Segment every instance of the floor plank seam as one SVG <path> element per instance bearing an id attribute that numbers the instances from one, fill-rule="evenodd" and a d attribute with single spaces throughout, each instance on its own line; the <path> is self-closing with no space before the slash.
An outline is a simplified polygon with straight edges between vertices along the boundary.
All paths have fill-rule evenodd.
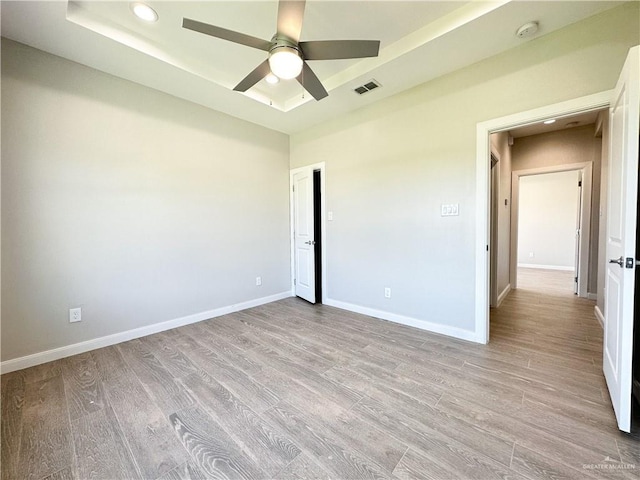
<path id="1" fill-rule="evenodd" d="M 401 463 L 404 458 L 411 447 L 407 446 L 403 454 L 399 460 L 391 471 L 391 474 L 394 475 L 395 473 L 395 471 Z"/>
<path id="2" fill-rule="evenodd" d="M 510 459 L 508 467 L 511 469 L 512 469 L 513 465 L 513 460 L 517 441 L 514 441 L 513 444 Z"/>
<path id="3" fill-rule="evenodd" d="M 275 479 L 279 478 L 281 474 L 287 470 L 290 466 L 292 464 L 299 459 L 300 455 L 304 454 L 301 448 L 299 446 L 298 448 L 300 451 L 297 455 L 282 468 L 275 474 L 273 478 Z"/>
<path id="4" fill-rule="evenodd" d="M 348 412 L 352 411 L 354 407 L 356 407 L 359 403 L 360 405 L 361 400 L 363 399 L 365 395 L 363 394 L 361 394 L 359 399 L 350 406 L 346 411 Z"/>
<path id="5" fill-rule="evenodd" d="M 620 447 L 618 439 L 615 439 L 616 448 L 618 453 L 618 459 L 619 457 L 621 464 L 624 460 L 623 457 L 621 454 Z M 640 449 L 640 445 L 638 445 L 639 450 Z"/>

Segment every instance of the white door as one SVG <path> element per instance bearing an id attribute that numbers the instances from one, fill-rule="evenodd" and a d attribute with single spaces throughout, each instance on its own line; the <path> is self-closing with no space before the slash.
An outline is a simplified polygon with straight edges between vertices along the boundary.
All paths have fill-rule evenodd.
<path id="1" fill-rule="evenodd" d="M 603 357 L 603 369 L 620 431 L 629 432 L 631 427 L 632 361 L 635 267 L 638 164 L 640 121 L 640 47 L 634 47 L 630 51 L 615 89 L 610 111 L 609 184 L 607 238 L 607 257 L 605 289 L 605 315 Z"/>
<path id="2" fill-rule="evenodd" d="M 315 253 L 313 187 L 313 171 L 309 169 L 293 174 L 294 242 L 294 269 L 295 295 L 315 304 Z"/>

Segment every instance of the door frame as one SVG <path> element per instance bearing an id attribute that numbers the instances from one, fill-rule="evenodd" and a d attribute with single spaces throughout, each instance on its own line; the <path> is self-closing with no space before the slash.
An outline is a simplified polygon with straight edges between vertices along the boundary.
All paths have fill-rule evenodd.
<path id="1" fill-rule="evenodd" d="M 588 298 L 588 277 L 591 216 L 592 180 L 593 162 L 582 162 L 576 163 L 512 171 L 511 229 L 510 274 L 510 283 L 513 289 L 517 288 L 517 262 L 519 207 L 519 186 L 521 177 L 570 171 L 583 171 L 582 186 L 582 203 L 580 207 L 580 256 L 578 264 L 578 295 L 584 298 Z M 587 231 L 587 235 L 582 234 Z"/>
<path id="2" fill-rule="evenodd" d="M 291 290 L 291 296 L 295 296 L 295 286 L 294 282 L 295 276 L 295 249 L 294 226 L 294 206 L 293 183 L 295 174 L 306 170 L 311 172 L 320 171 L 321 209 L 321 243 L 320 247 L 321 255 L 321 272 L 322 294 L 321 303 L 325 304 L 327 296 L 326 259 L 326 213 L 325 162 L 321 162 L 314 164 L 290 170 L 289 189 L 290 217 L 290 268 Z"/>
<path id="3" fill-rule="evenodd" d="M 560 117 L 609 107 L 614 90 L 608 90 L 602 92 L 505 116 L 478 123 L 476 129 L 476 205 L 475 286 L 475 336 L 478 343 L 486 344 L 489 340 L 489 300 L 490 222 L 490 134 L 540 122 L 550 117 Z"/>
<path id="4" fill-rule="evenodd" d="M 490 166 L 493 161 L 493 157 L 497 160 L 495 165 L 490 167 L 490 227 L 490 298 L 490 307 L 498 307 L 499 303 L 498 280 L 497 272 L 498 268 L 498 206 L 500 195 L 500 158 L 497 152 L 491 149 L 490 156 Z"/>

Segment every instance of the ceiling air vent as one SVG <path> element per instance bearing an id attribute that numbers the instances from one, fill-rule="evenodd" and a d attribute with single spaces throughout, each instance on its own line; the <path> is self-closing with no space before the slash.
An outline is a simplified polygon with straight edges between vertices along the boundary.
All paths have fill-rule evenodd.
<path id="1" fill-rule="evenodd" d="M 371 80 L 365 84 L 354 89 L 355 92 L 361 95 L 368 92 L 381 86 L 376 80 Z"/>

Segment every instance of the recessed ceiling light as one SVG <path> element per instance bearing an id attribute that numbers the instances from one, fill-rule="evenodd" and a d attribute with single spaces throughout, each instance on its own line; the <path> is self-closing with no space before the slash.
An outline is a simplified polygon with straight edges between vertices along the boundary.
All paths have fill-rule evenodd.
<path id="1" fill-rule="evenodd" d="M 265 78 L 266 82 L 273 85 L 279 83 L 279 78 L 275 75 L 273 73 L 269 73 Z"/>
<path id="2" fill-rule="evenodd" d="M 547 125 L 549 125 L 554 123 L 557 121 L 554 119 L 550 119 L 543 122 L 543 123 Z"/>
<path id="3" fill-rule="evenodd" d="M 132 11 L 136 17 L 147 22 L 156 22 L 158 19 L 158 15 L 156 11 L 152 8 L 144 3 L 139 3 L 137 2 L 130 5 Z"/>

